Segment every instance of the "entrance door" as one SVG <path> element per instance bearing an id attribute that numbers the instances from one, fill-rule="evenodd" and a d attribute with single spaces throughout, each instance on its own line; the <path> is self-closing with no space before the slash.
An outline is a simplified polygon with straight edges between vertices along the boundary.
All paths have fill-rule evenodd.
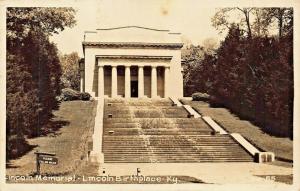
<path id="1" fill-rule="evenodd" d="M 138 81 L 131 81 L 131 97 L 138 97 Z"/>

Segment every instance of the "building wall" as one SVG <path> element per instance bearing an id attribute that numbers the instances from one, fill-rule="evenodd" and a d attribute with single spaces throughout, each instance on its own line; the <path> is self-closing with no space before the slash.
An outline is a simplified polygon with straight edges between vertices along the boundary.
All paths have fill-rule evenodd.
<path id="1" fill-rule="evenodd" d="M 146 48 L 145 49 L 139 48 L 105 48 L 89 47 L 85 47 L 85 91 L 89 93 L 93 96 L 96 96 L 97 88 L 98 84 L 97 79 L 97 69 L 98 71 L 96 57 L 100 55 L 134 55 L 157 56 L 171 56 L 172 58 L 168 64 L 170 65 L 169 84 L 169 90 L 168 94 L 177 97 L 183 97 L 183 79 L 181 71 L 181 50 L 179 49 L 173 50 L 175 49 L 168 49 Z M 149 94 L 148 86 L 151 82 L 151 76 L 149 80 L 145 75 L 145 95 L 151 95 L 151 91 Z M 112 61 L 103 61 L 99 60 L 100 64 L 111 64 Z M 162 63 L 151 62 L 150 65 L 157 65 Z M 163 95 L 160 90 L 159 94 Z M 158 80 L 162 80 L 159 77 Z M 162 85 L 158 85 L 158 89 L 159 87 Z M 105 83 L 106 88 L 107 83 Z M 138 63 L 135 64 L 138 65 Z"/>
<path id="2" fill-rule="evenodd" d="M 85 74 L 84 85 L 85 91 L 91 93 L 92 96 L 97 96 L 98 88 L 98 64 L 105 65 L 118 64 L 120 65 L 127 64 L 136 66 L 142 64 L 157 65 L 169 65 L 170 67 L 168 90 L 167 94 L 176 97 L 183 97 L 183 79 L 181 71 L 181 50 L 175 46 L 160 46 L 162 45 L 181 44 L 181 36 L 179 33 L 175 33 L 168 30 L 161 30 L 135 26 L 126 26 L 124 27 L 106 29 L 98 29 L 95 31 L 90 31 L 85 33 L 84 42 L 85 68 Z M 166 56 L 171 57 L 171 60 L 166 60 L 169 62 L 159 60 L 153 61 L 147 59 L 145 60 L 117 60 L 113 59 L 109 60 L 103 60 L 97 61 L 97 56 L 104 56 L 106 55 L 113 55 L 117 56 L 124 55 L 130 55 L 137 56 L 135 55 L 148 56 Z M 157 86 L 158 90 L 157 94 L 163 97 L 164 93 L 164 72 L 159 74 L 157 78 L 158 82 Z M 146 75 L 145 73 L 144 82 L 145 95 L 151 96 L 151 75 Z M 118 77 L 118 83 L 120 88 L 118 88 L 118 94 L 123 94 L 123 77 Z M 105 76 L 105 91 L 107 95 L 111 91 L 109 85 L 109 79 Z M 134 47 L 128 47 L 117 46 L 121 43 L 133 44 L 136 43 Z M 147 47 L 135 46 L 138 45 L 145 45 L 145 43 L 149 43 L 155 46 Z M 97 43 L 107 44 L 105 45 L 107 46 L 97 47 Z M 108 44 L 115 44 L 113 47 Z M 85 44 L 89 42 L 92 44 Z"/>

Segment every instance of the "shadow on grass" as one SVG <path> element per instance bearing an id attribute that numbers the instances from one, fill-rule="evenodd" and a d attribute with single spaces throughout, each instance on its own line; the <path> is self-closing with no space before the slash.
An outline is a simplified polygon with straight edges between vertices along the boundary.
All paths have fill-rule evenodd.
<path id="1" fill-rule="evenodd" d="M 21 166 L 17 166 L 10 163 L 12 162 L 8 162 L 7 161 L 6 166 L 7 169 L 12 168 L 19 168 Z"/>
<path id="2" fill-rule="evenodd" d="M 61 128 L 70 124 L 70 122 L 69 121 L 61 120 L 52 120 L 54 119 L 50 120 L 47 124 L 42 127 L 40 131 L 39 136 L 48 136 L 55 137 L 61 134 L 61 132 L 58 132 Z"/>
<path id="3" fill-rule="evenodd" d="M 9 168 L 17 168 L 17 167 L 10 164 L 10 160 L 18 159 L 19 158 L 25 155 L 29 152 L 31 151 L 39 145 L 30 145 L 27 140 L 19 139 L 17 139 L 10 143 L 12 148 L 10 152 L 7 151 L 7 153 L 11 153 L 6 155 L 6 162 L 7 160 L 6 167 Z M 48 123 L 41 128 L 36 136 L 29 138 L 35 138 L 47 136 L 54 137 L 58 136 L 62 133 L 57 131 L 63 127 L 69 125 L 70 121 L 58 120 L 50 120 Z"/>
<path id="4" fill-rule="evenodd" d="M 16 159 L 17 159 L 25 155 L 29 152 L 31 151 L 39 145 L 31 145 L 26 141 L 16 141 L 14 145 L 14 149 L 13 150 L 9 155 L 7 153 L 6 158 L 6 168 L 18 168 L 18 166 L 12 165 L 10 161 Z M 8 153 L 8 151 L 6 152 Z"/>

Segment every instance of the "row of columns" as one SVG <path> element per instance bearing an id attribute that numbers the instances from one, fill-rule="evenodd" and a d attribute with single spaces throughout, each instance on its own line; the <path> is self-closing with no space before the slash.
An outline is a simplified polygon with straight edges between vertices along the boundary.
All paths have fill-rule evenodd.
<path id="1" fill-rule="evenodd" d="M 151 73 L 151 98 L 156 98 L 157 96 L 157 68 L 156 66 L 152 66 Z M 125 98 L 130 98 L 131 96 L 131 77 L 130 66 L 125 66 Z M 138 70 L 138 97 L 144 97 L 144 67 L 139 65 Z M 98 70 L 98 95 L 99 97 L 104 96 L 104 66 L 99 65 Z M 112 66 L 111 83 L 111 97 L 117 97 L 117 66 Z M 169 81 L 168 83 L 169 75 L 169 67 L 165 67 L 164 76 L 164 97 L 168 97 L 168 87 Z"/>

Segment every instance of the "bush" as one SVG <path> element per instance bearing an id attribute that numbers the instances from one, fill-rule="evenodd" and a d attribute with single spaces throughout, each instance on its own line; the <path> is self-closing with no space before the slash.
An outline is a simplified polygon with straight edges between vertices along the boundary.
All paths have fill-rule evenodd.
<path id="1" fill-rule="evenodd" d="M 33 146 L 28 145 L 28 143 L 26 142 L 24 137 L 22 137 L 15 135 L 9 135 L 5 138 L 7 138 L 6 151 L 6 158 L 9 159 L 13 159 L 21 156 L 30 150 L 31 150 Z"/>
<path id="2" fill-rule="evenodd" d="M 210 96 L 210 98 L 209 103 L 211 107 L 217 108 L 222 107 L 226 107 L 221 100 L 214 96 Z"/>
<path id="3" fill-rule="evenodd" d="M 78 100 L 82 100 L 86 101 L 90 100 L 91 96 L 90 94 L 86 92 L 82 92 L 82 93 L 78 91 L 68 88 L 64 88 L 63 90 L 62 88 L 62 91 L 61 95 L 57 97 L 57 100 L 60 101 L 67 101 Z"/>
<path id="4" fill-rule="evenodd" d="M 86 92 L 82 92 L 81 94 L 80 92 L 80 96 L 81 98 L 79 99 L 86 101 L 90 100 L 91 96 L 90 94 Z"/>
<path id="5" fill-rule="evenodd" d="M 202 93 L 198 92 L 193 94 L 192 95 L 192 100 L 195 101 L 207 101 L 211 98 L 210 97 L 207 93 Z"/>

